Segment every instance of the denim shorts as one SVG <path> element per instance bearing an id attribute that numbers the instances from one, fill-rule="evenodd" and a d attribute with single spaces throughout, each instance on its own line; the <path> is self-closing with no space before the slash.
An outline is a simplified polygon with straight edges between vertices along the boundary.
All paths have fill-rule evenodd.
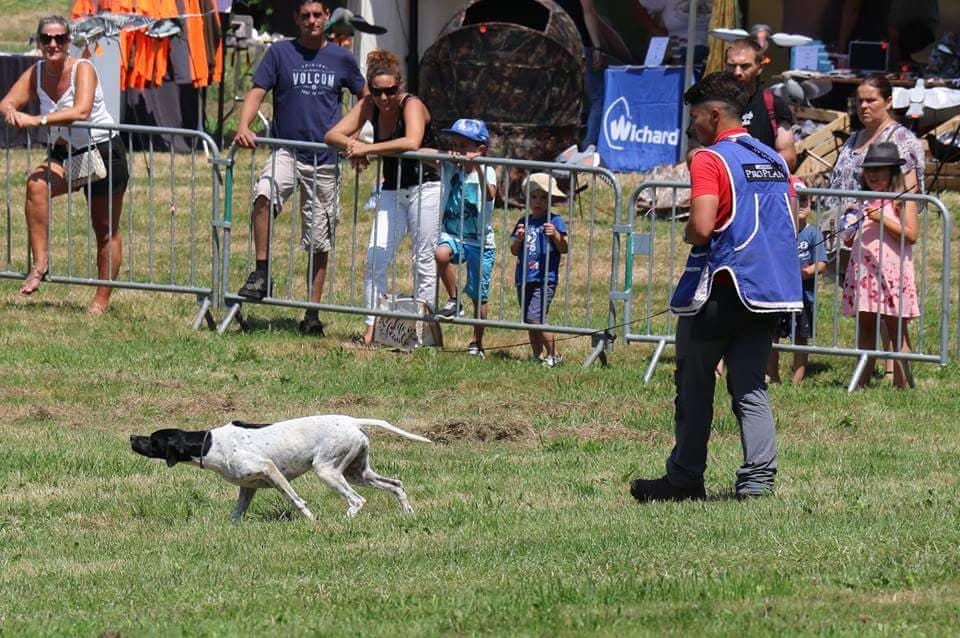
<path id="1" fill-rule="evenodd" d="M 543 282 L 527 282 L 525 291 L 522 287 L 517 287 L 518 300 L 523 311 L 523 319 L 525 323 L 537 324 L 546 323 L 546 316 L 555 293 L 556 284 L 548 284 L 544 286 Z M 525 298 L 520 296 L 525 293 Z"/>
<path id="2" fill-rule="evenodd" d="M 451 264 L 457 264 L 466 263 L 467 281 L 463 291 L 470 299 L 484 303 L 488 301 L 491 276 L 496 254 L 496 248 L 482 248 L 477 245 L 467 244 L 446 233 L 442 232 L 438 246 L 447 245 L 451 251 Z"/>
<path id="3" fill-rule="evenodd" d="M 780 313 L 777 334 L 778 338 L 792 338 L 794 323 L 796 324 L 796 332 L 795 336 L 798 338 L 809 339 L 813 336 L 813 305 L 804 300 L 802 311 L 793 313 Z"/>

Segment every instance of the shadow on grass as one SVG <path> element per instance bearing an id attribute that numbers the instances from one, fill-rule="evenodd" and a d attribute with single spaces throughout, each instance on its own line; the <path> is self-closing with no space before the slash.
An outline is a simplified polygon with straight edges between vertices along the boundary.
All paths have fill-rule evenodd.
<path id="1" fill-rule="evenodd" d="M 299 334 L 299 320 L 287 317 L 279 318 L 255 318 L 245 317 L 246 329 L 245 334 L 259 334 L 273 332 L 289 332 Z"/>
<path id="2" fill-rule="evenodd" d="M 809 361 L 806 368 L 805 377 L 813 377 L 823 375 L 834 371 L 834 366 L 825 361 Z"/>
<path id="3" fill-rule="evenodd" d="M 254 504 L 245 514 L 240 524 L 244 521 L 271 522 L 289 522 L 298 517 L 302 517 L 292 506 L 289 502 L 283 499 L 279 494 L 267 489 L 259 489 Z M 225 515 L 232 515 L 233 511 L 232 506 Z M 256 499 L 260 499 L 259 504 Z"/>
<path id="4" fill-rule="evenodd" d="M 18 292 L 19 301 L 8 300 L 2 304 L 3 310 L 11 310 L 35 312 L 54 310 L 65 310 L 74 311 L 78 313 L 85 314 L 87 310 L 87 304 L 61 300 L 40 299 L 34 296 L 21 296 Z"/>

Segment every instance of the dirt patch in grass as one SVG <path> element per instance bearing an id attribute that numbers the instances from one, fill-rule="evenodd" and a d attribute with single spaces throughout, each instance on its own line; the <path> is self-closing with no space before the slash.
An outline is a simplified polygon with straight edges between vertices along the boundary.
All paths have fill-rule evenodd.
<path id="1" fill-rule="evenodd" d="M 326 406 L 332 410 L 341 410 L 345 408 L 367 407 L 379 404 L 379 402 L 376 398 L 368 396 L 356 394 L 347 394 L 332 398 L 326 401 Z"/>
<path id="2" fill-rule="evenodd" d="M 569 438 L 606 442 L 620 440 L 655 442 L 659 442 L 672 437 L 672 432 L 653 430 L 638 430 L 618 425 L 585 425 L 569 427 L 549 428 L 542 433 L 542 439 Z"/>
<path id="3" fill-rule="evenodd" d="M 565 426 L 549 428 L 539 432 L 525 422 L 514 420 L 499 420 L 482 419 L 478 420 L 451 420 L 428 426 L 423 434 L 440 444 L 447 444 L 463 441 L 481 443 L 504 441 L 520 443 L 534 441 L 544 441 L 563 438 L 584 441 L 592 441 L 607 442 L 620 440 L 659 443 L 671 437 L 672 433 L 653 430 L 638 430 L 618 425 L 595 425 Z"/>
<path id="4" fill-rule="evenodd" d="M 453 420 L 431 426 L 424 435 L 438 443 L 447 444 L 459 441 L 481 442 L 502 441 L 522 441 L 536 439 L 536 434 L 530 425 L 516 421 L 495 421 L 480 420 L 474 421 Z"/>

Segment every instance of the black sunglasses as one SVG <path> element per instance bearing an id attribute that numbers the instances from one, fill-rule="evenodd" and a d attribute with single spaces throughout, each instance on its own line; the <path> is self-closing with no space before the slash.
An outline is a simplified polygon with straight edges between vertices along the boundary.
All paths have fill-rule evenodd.
<path id="1" fill-rule="evenodd" d="M 59 45 L 63 45 L 70 41 L 70 36 L 68 33 L 52 34 L 38 33 L 38 41 L 43 45 L 47 45 L 54 41 Z"/>
<path id="2" fill-rule="evenodd" d="M 399 88 L 398 84 L 393 86 L 383 88 L 371 87 L 370 90 L 371 94 L 376 97 L 380 97 L 381 95 L 394 96 L 398 94 Z"/>

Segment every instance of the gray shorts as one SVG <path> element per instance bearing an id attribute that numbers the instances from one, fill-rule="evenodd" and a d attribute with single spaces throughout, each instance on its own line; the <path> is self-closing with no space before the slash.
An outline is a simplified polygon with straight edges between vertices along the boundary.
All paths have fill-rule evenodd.
<path id="1" fill-rule="evenodd" d="M 299 185 L 301 221 L 301 245 L 306 252 L 330 252 L 339 215 L 337 166 L 333 164 L 316 165 L 298 160 L 290 149 L 279 148 L 272 153 L 258 179 L 255 191 L 256 198 L 261 196 L 273 201 L 272 211 L 275 217 L 279 213 L 284 203 L 293 195 L 295 186 Z"/>

